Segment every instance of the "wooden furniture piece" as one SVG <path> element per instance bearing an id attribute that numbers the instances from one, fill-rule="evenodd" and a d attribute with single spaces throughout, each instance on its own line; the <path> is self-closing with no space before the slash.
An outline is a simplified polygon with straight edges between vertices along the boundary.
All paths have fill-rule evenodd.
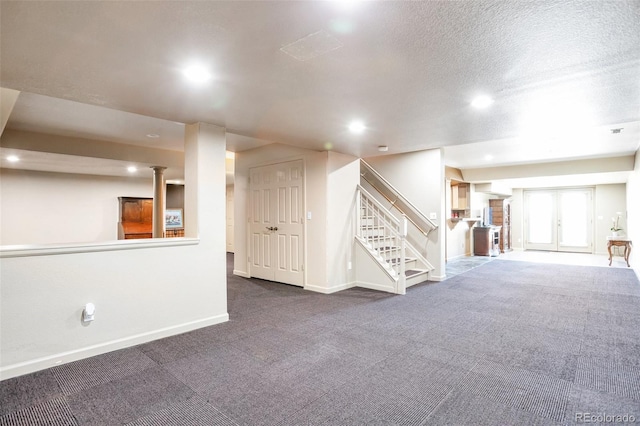
<path id="1" fill-rule="evenodd" d="M 454 219 L 470 218 L 470 187 L 469 183 L 451 181 L 451 218 Z"/>
<path id="2" fill-rule="evenodd" d="M 165 232 L 165 237 L 167 238 L 180 237 L 184 237 L 184 228 L 176 228 L 172 229 L 166 229 Z"/>
<path id="3" fill-rule="evenodd" d="M 133 239 L 152 238 L 153 198 L 125 197 L 118 197 L 119 205 L 118 239 Z"/>
<path id="4" fill-rule="evenodd" d="M 473 228 L 474 244 L 474 255 L 479 256 L 498 256 L 500 252 L 500 239 L 501 227 L 493 226 L 483 227 L 477 226 Z"/>
<path id="5" fill-rule="evenodd" d="M 509 200 L 503 199 L 489 199 L 489 205 L 491 208 L 491 223 L 495 226 L 501 227 L 500 251 L 504 253 L 512 250 L 511 228 L 510 213 L 510 204 Z"/>
<path id="6" fill-rule="evenodd" d="M 619 246 L 624 247 L 624 259 L 626 262 L 628 267 L 630 267 L 629 261 L 629 257 L 631 252 L 632 246 L 632 242 L 629 238 L 623 237 L 618 237 L 609 236 L 607 239 L 607 248 L 609 255 L 609 267 L 612 263 L 612 257 L 613 257 L 611 249 L 612 246 Z"/>

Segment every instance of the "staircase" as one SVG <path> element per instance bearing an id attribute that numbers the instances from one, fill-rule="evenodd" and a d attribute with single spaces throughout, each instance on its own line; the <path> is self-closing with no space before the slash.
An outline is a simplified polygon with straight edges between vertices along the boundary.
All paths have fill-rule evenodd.
<path id="1" fill-rule="evenodd" d="M 387 202 L 390 210 L 398 212 L 401 215 L 405 215 L 412 227 L 412 229 L 426 236 L 431 231 L 437 228 L 437 224 L 427 217 L 412 203 L 405 197 L 387 180 L 370 165 L 366 161 L 361 159 L 360 164 L 361 183 L 365 188 L 369 187 L 374 194 L 379 194 L 381 198 L 377 199 Z"/>
<path id="2" fill-rule="evenodd" d="M 405 294 L 407 287 L 428 280 L 428 273 L 435 268 L 407 241 L 408 220 L 405 214 L 399 219 L 395 216 L 368 192 L 358 184 L 357 193 L 357 204 L 358 208 L 356 241 L 369 255 L 389 281 L 388 289 L 381 283 L 380 289 L 393 292 L 397 294 Z"/>

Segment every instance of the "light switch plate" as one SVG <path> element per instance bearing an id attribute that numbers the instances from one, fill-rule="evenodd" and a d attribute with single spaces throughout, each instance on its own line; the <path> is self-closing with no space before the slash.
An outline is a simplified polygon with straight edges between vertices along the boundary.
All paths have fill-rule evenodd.
<path id="1" fill-rule="evenodd" d="M 435 212 L 431 212 L 430 215 L 430 219 L 432 220 L 436 220 L 437 218 L 437 213 Z"/>

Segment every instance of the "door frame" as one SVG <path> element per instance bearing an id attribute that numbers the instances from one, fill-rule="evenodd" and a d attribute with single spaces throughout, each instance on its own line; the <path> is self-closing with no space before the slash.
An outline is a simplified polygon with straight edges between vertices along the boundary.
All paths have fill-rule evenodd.
<path id="1" fill-rule="evenodd" d="M 591 186 L 583 186 L 579 187 L 541 188 L 523 189 L 523 232 L 524 242 L 523 246 L 524 250 L 534 250 L 563 252 L 586 253 L 595 253 L 595 246 L 594 239 L 596 234 L 594 217 L 595 211 L 595 188 Z M 589 193 L 589 207 L 587 220 L 589 221 L 588 226 L 589 233 L 588 248 L 584 248 L 569 246 L 562 246 L 560 240 L 560 217 L 559 213 L 560 209 L 559 194 L 565 191 L 585 191 Z M 528 194 L 536 192 L 544 192 L 553 194 L 553 201 L 555 208 L 552 214 L 555 225 L 552 229 L 552 233 L 554 242 L 550 244 L 531 244 L 528 242 L 529 238 L 529 221 Z"/>
<path id="2" fill-rule="evenodd" d="M 247 184 L 246 189 L 247 199 L 245 216 L 246 222 L 246 236 L 245 240 L 247 257 L 246 261 L 247 267 L 247 278 L 252 278 L 252 266 L 249 260 L 251 252 L 251 216 L 253 209 L 253 200 L 250 193 L 251 185 L 251 169 L 263 167 L 274 166 L 278 164 L 300 161 L 302 162 L 302 211 L 303 215 L 302 220 L 302 233 L 303 243 L 302 241 L 303 259 L 302 288 L 306 288 L 307 280 L 307 237 L 307 223 L 306 214 L 307 210 L 306 187 L 306 158 L 303 156 L 294 156 L 281 159 L 275 159 L 263 162 L 253 164 L 247 167 Z"/>

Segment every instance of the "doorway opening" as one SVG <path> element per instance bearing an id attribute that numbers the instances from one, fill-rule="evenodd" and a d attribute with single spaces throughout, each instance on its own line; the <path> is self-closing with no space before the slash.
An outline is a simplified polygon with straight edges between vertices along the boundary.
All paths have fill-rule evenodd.
<path id="1" fill-rule="evenodd" d="M 568 252 L 593 253 L 593 188 L 574 188 L 570 189 L 544 190 L 529 190 L 524 192 L 524 230 L 525 242 L 524 249 L 529 250 L 538 250 Z"/>

